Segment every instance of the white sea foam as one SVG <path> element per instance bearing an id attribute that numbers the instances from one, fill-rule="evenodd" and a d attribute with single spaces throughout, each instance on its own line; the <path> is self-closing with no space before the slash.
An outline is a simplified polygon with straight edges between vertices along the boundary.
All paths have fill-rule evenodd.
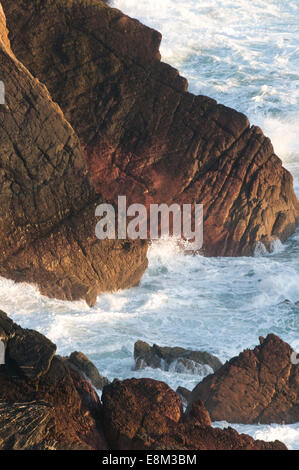
<path id="1" fill-rule="evenodd" d="M 256 439 L 263 440 L 267 442 L 272 441 L 278 440 L 285 443 L 289 450 L 299 450 L 299 424 L 287 425 L 279 425 L 275 424 L 271 425 L 232 425 L 228 423 L 224 422 L 215 422 L 212 426 L 223 429 L 229 427 L 229 426 L 234 428 L 240 433 L 245 433 L 250 435 Z"/>

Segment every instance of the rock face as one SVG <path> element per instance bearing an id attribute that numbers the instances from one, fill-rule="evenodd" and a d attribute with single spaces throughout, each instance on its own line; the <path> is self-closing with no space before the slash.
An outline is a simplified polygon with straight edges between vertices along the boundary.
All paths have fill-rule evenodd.
<path id="1" fill-rule="evenodd" d="M 222 365 L 222 364 L 218 358 L 206 352 L 200 351 L 193 351 L 178 347 L 161 347 L 155 344 L 151 347 L 148 343 L 141 341 L 136 341 L 134 348 L 134 358 L 136 363 L 135 368 L 137 370 L 147 367 L 158 368 L 163 368 L 167 370 L 172 367 L 178 372 L 189 370 L 192 373 L 204 372 L 204 366 L 209 366 L 214 371 L 218 370 Z"/>
<path id="2" fill-rule="evenodd" d="M 295 229 L 299 214 L 299 204 L 292 187 L 292 177 L 275 154 L 270 141 L 258 127 L 251 127 L 245 116 L 204 96 L 195 96 L 187 92 L 187 82 L 172 67 L 160 62 L 159 48 L 161 35 L 98 0 L 74 1 L 70 2 L 45 0 L 41 1 L 20 0 L 17 5 L 9 0 L 2 0 L 9 26 L 12 45 L 17 57 L 44 83 L 79 136 L 95 187 L 107 200 L 116 201 L 117 195 L 127 195 L 129 202 L 149 203 L 204 203 L 204 241 L 203 252 L 208 255 L 251 255 L 259 241 L 268 246 L 275 237 L 285 240 Z"/>
<path id="3" fill-rule="evenodd" d="M 121 382 L 117 380 L 105 387 L 102 395 L 104 428 L 112 449 L 129 450 L 216 450 L 272 450 L 287 449 L 284 445 L 278 441 L 269 443 L 261 441 L 255 441 L 247 435 L 240 435 L 231 428 L 223 430 L 212 428 L 209 414 L 200 401 L 189 409 L 187 414 L 183 414 L 180 400 L 177 394 L 165 384 L 151 379 L 132 379 Z"/>
<path id="4" fill-rule="evenodd" d="M 47 404 L 41 402 L 29 403 L 17 403 L 11 404 L 0 400 L 0 450 L 51 450 L 56 448 L 58 444 L 50 433 L 54 426 L 53 411 L 52 407 Z"/>
<path id="5" fill-rule="evenodd" d="M 9 320 L 5 313 L 0 312 L 0 331 L 6 331 L 6 344 L 5 365 L 0 366 L 0 449 L 35 449 L 107 449 L 107 444 L 101 429 L 101 405 L 99 399 L 89 383 L 67 367 L 62 359 L 54 355 L 56 348 L 47 338 L 35 331 L 23 329 Z"/>
<path id="6" fill-rule="evenodd" d="M 99 241 L 95 235 L 95 206 L 103 200 L 100 194 L 96 194 L 87 172 L 86 163 L 77 136 L 65 118 L 61 110 L 52 100 L 47 89 L 14 57 L 9 48 L 2 9 L 0 13 L 0 50 L 1 78 L 5 85 L 6 105 L 0 105 L 0 138 L 1 142 L 0 161 L 0 191 L 0 275 L 19 281 L 36 283 L 44 295 L 68 300 L 85 299 L 89 304 L 93 304 L 98 293 L 137 285 L 147 265 L 146 253 L 147 247 L 144 242 L 114 241 Z"/>
<path id="7" fill-rule="evenodd" d="M 299 365 L 292 364 L 291 357 L 293 351 L 291 347 L 275 335 L 269 334 L 266 339 L 260 338 L 260 345 L 252 350 L 246 350 L 228 362 L 214 374 L 207 377 L 194 388 L 190 401 L 202 400 L 210 414 L 213 421 L 220 421 L 225 420 L 231 423 L 243 423 L 247 424 L 256 423 L 294 423 L 299 421 Z"/>
<path id="8" fill-rule="evenodd" d="M 96 367 L 88 358 L 88 357 L 81 352 L 75 352 L 71 353 L 71 355 L 65 359 L 67 362 L 68 366 L 78 372 L 84 379 L 89 380 L 94 387 L 98 389 L 102 390 L 104 386 L 110 384 L 109 380 L 105 377 L 101 375 Z"/>

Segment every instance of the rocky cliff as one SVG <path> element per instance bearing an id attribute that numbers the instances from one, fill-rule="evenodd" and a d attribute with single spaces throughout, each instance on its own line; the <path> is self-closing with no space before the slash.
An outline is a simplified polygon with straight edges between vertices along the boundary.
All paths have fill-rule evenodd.
<path id="1" fill-rule="evenodd" d="M 102 201 L 102 194 L 96 193 L 90 180 L 79 140 L 57 104 L 53 102 L 48 91 L 15 57 L 10 50 L 2 8 L 0 14 L 0 78 L 5 84 L 6 104 L 0 106 L 0 188 L 0 275 L 19 281 L 32 282 L 38 285 L 43 294 L 69 300 L 85 299 L 89 304 L 93 304 L 99 292 L 129 287 L 138 283 L 147 265 L 146 244 L 141 242 L 98 241 L 95 235 L 95 206 Z"/>
<path id="2" fill-rule="evenodd" d="M 260 345 L 251 350 L 246 350 L 237 357 L 233 358 L 214 373 L 207 377 L 196 386 L 191 395 L 191 401 L 202 400 L 209 412 L 213 421 L 220 421 L 225 420 L 231 423 L 268 423 L 295 423 L 299 421 L 299 368 L 298 361 L 292 361 L 292 356 L 294 352 L 290 346 L 275 335 L 271 334 L 265 339 L 260 337 Z"/>
<path id="3" fill-rule="evenodd" d="M 292 177 L 282 166 L 280 159 L 276 156 L 270 141 L 259 128 L 250 125 L 246 116 L 216 103 L 213 99 L 202 96 L 195 96 L 187 92 L 188 84 L 172 67 L 160 61 L 159 47 L 162 36 L 99 0 L 40 1 L 22 0 L 16 3 L 2 0 L 8 22 L 13 49 L 17 56 L 48 88 L 53 98 L 61 107 L 67 119 L 78 134 L 95 188 L 108 200 L 116 200 L 117 195 L 126 194 L 131 202 L 146 203 L 204 203 L 204 253 L 208 255 L 251 255 L 258 241 L 268 244 L 277 237 L 284 241 L 294 230 L 298 221 L 299 205 L 293 190 Z"/>

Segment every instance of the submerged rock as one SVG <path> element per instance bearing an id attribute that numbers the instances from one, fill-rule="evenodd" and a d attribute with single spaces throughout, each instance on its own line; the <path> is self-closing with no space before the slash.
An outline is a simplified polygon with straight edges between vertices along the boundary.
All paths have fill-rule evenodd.
<path id="1" fill-rule="evenodd" d="M 165 384 L 151 379 L 130 379 L 122 382 L 116 381 L 105 387 L 102 395 L 103 405 L 103 420 L 105 432 L 112 449 L 129 450 L 253 450 L 283 450 L 287 448 L 279 441 L 271 442 L 255 441 L 249 436 L 241 434 L 230 428 L 222 430 L 212 428 L 209 414 L 201 402 L 195 404 L 184 414 L 179 396 Z"/>
<path id="2" fill-rule="evenodd" d="M 275 335 L 271 334 L 265 339 L 260 337 L 260 345 L 252 350 L 246 350 L 237 357 L 233 358 L 212 375 L 207 377 L 195 387 L 192 392 L 191 401 L 202 400 L 210 414 L 213 421 L 227 421 L 231 423 L 242 423 L 246 424 L 261 423 L 294 423 L 299 421 L 299 365 L 293 363 L 294 352 L 290 346 Z"/>
<path id="3" fill-rule="evenodd" d="M 47 89 L 16 59 L 10 48 L 2 8 L 0 12 L 0 49 L 1 79 L 5 85 L 5 105 L 0 105 L 0 139 L 1 143 L 0 158 L 0 275 L 21 282 L 30 282 L 38 285 L 42 294 L 66 300 L 85 299 L 90 305 L 94 304 L 98 293 L 131 287 L 138 283 L 147 266 L 147 246 L 145 242 L 98 240 L 95 235 L 96 218 L 95 207 L 104 200 L 100 193 L 95 191 L 89 176 L 86 163 L 79 140 L 57 104 L 53 102 Z M 57 68 L 52 62 L 51 69 Z"/>
<path id="4" fill-rule="evenodd" d="M 178 347 L 161 347 L 155 344 L 151 347 L 148 343 L 141 341 L 136 341 L 134 348 L 135 370 L 139 370 L 145 367 L 159 368 L 169 370 L 171 369 L 179 373 L 188 371 L 190 373 L 207 375 L 209 372 L 218 370 L 223 365 L 218 358 L 206 352 L 200 351 L 193 351 Z"/>
<path id="5" fill-rule="evenodd" d="M 107 200 L 116 202 L 118 195 L 127 195 L 129 203 L 136 202 L 148 206 L 152 203 L 202 203 L 204 207 L 204 238 L 203 253 L 210 255 L 252 255 L 258 242 L 269 248 L 277 237 L 283 241 L 295 230 L 299 217 L 299 204 L 293 189 L 293 179 L 274 152 L 271 142 L 258 127 L 251 126 L 246 116 L 234 110 L 216 103 L 213 99 L 188 93 L 188 83 L 175 69 L 162 62 L 159 50 L 161 34 L 128 17 L 99 0 L 74 1 L 70 2 L 46 0 L 42 2 L 1 0 L 7 16 L 12 46 L 17 56 L 48 88 L 53 98 L 60 106 L 79 137 L 95 188 Z"/>
<path id="6" fill-rule="evenodd" d="M 68 365 L 70 367 L 76 371 L 87 380 L 89 380 L 94 387 L 98 389 L 102 390 L 104 386 L 110 383 L 108 379 L 100 374 L 96 366 L 92 363 L 88 357 L 81 352 L 76 352 L 71 353 L 70 357 L 64 358 Z"/>

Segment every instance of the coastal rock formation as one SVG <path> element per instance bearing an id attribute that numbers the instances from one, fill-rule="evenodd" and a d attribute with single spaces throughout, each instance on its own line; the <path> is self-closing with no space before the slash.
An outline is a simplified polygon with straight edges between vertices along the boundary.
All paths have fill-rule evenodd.
<path id="1" fill-rule="evenodd" d="M 260 345 L 252 350 L 246 350 L 228 362 L 215 373 L 207 377 L 194 388 L 191 397 L 191 402 L 201 399 L 209 412 L 213 421 L 220 421 L 225 420 L 231 423 L 242 423 L 246 424 L 257 423 L 294 423 L 299 421 L 299 365 L 293 364 L 291 358 L 294 352 L 290 346 L 275 335 L 271 334 L 265 339 L 260 337 Z"/>
<path id="2" fill-rule="evenodd" d="M 201 402 L 196 403 L 189 409 L 187 414 L 183 414 L 181 402 L 177 394 L 165 384 L 151 379 L 130 379 L 122 382 L 116 381 L 105 387 L 102 395 L 103 405 L 103 424 L 106 436 L 112 449 L 129 450 L 223 450 L 283 450 L 287 448 L 278 441 L 267 443 L 255 440 L 249 436 L 241 434 L 230 428 L 222 430 L 212 428 L 209 414 Z"/>
<path id="3" fill-rule="evenodd" d="M 257 126 L 251 127 L 247 117 L 204 96 L 195 96 L 187 92 L 188 84 L 173 67 L 161 62 L 159 50 L 161 35 L 98 0 L 74 1 L 70 2 L 45 0 L 41 1 L 21 0 L 16 3 L 9 0 L 1 0 L 7 17 L 13 49 L 17 56 L 48 88 L 53 98 L 60 106 L 79 137 L 96 191 L 109 201 L 116 201 L 118 195 L 127 195 L 128 202 L 149 203 L 204 203 L 204 240 L 203 253 L 210 255 L 251 255 L 259 241 L 269 248 L 275 238 L 285 239 L 295 230 L 299 215 L 299 205 L 293 189 L 292 175 L 282 167 L 282 162 L 275 154 L 270 141 Z"/>
<path id="4" fill-rule="evenodd" d="M 171 450 L 238 449 L 242 450 L 285 449 L 284 445 L 278 441 L 269 443 L 257 441 L 246 435 L 240 435 L 232 429 L 212 429 L 210 415 L 201 401 L 194 403 L 183 413 L 182 402 L 179 396 L 164 383 L 149 379 L 132 379 L 121 382 L 117 380 L 103 388 L 102 403 L 93 387 L 73 366 L 69 367 L 69 361 L 55 355 L 56 346 L 42 335 L 34 331 L 22 328 L 9 319 L 4 312 L 0 312 L 0 331 L 5 338 L 5 364 L 0 366 L 0 450 L 103 450 L 162 449 Z M 22 360 L 18 338 L 22 338 L 25 355 Z"/>
<path id="5" fill-rule="evenodd" d="M 81 352 L 75 352 L 71 353 L 69 357 L 63 359 L 67 362 L 69 367 L 79 373 L 85 380 L 89 380 L 94 387 L 98 389 L 102 390 L 104 386 L 110 384 L 109 380 L 105 377 L 101 375 L 96 367 L 88 358 L 88 357 Z"/>
<path id="6" fill-rule="evenodd" d="M 47 338 L 35 331 L 24 329 L 10 321 L 4 312 L 0 312 L 0 331 L 6 331 L 6 342 L 5 365 L 0 365 L 0 449 L 86 449 L 107 449 L 107 444 L 101 429 L 101 404 L 98 397 L 90 384 L 78 374 L 67 367 L 62 359 L 54 355 L 56 348 Z"/>
<path id="7" fill-rule="evenodd" d="M 168 370 L 172 367 L 178 372 L 189 370 L 192 373 L 198 373 L 204 370 L 203 367 L 208 366 L 214 371 L 218 370 L 223 365 L 218 358 L 204 351 L 193 351 L 178 347 L 161 347 L 155 344 L 151 347 L 148 343 L 141 341 L 137 341 L 134 346 L 135 370 L 139 370 L 145 367 L 160 368 Z"/>
<path id="8" fill-rule="evenodd" d="M 42 294 L 66 300 L 84 299 L 90 304 L 94 304 L 98 293 L 130 287 L 138 283 L 147 266 L 147 245 L 143 242 L 98 240 L 95 235 L 95 206 L 103 200 L 100 194 L 96 194 L 88 174 L 85 160 L 77 136 L 65 118 L 60 108 L 52 100 L 47 89 L 16 59 L 9 48 L 4 17 L 0 9 L 0 50 L 1 78 L 5 85 L 6 105 L 0 105 L 0 188 L 0 275 L 21 282 L 31 282 L 38 285 Z"/>

